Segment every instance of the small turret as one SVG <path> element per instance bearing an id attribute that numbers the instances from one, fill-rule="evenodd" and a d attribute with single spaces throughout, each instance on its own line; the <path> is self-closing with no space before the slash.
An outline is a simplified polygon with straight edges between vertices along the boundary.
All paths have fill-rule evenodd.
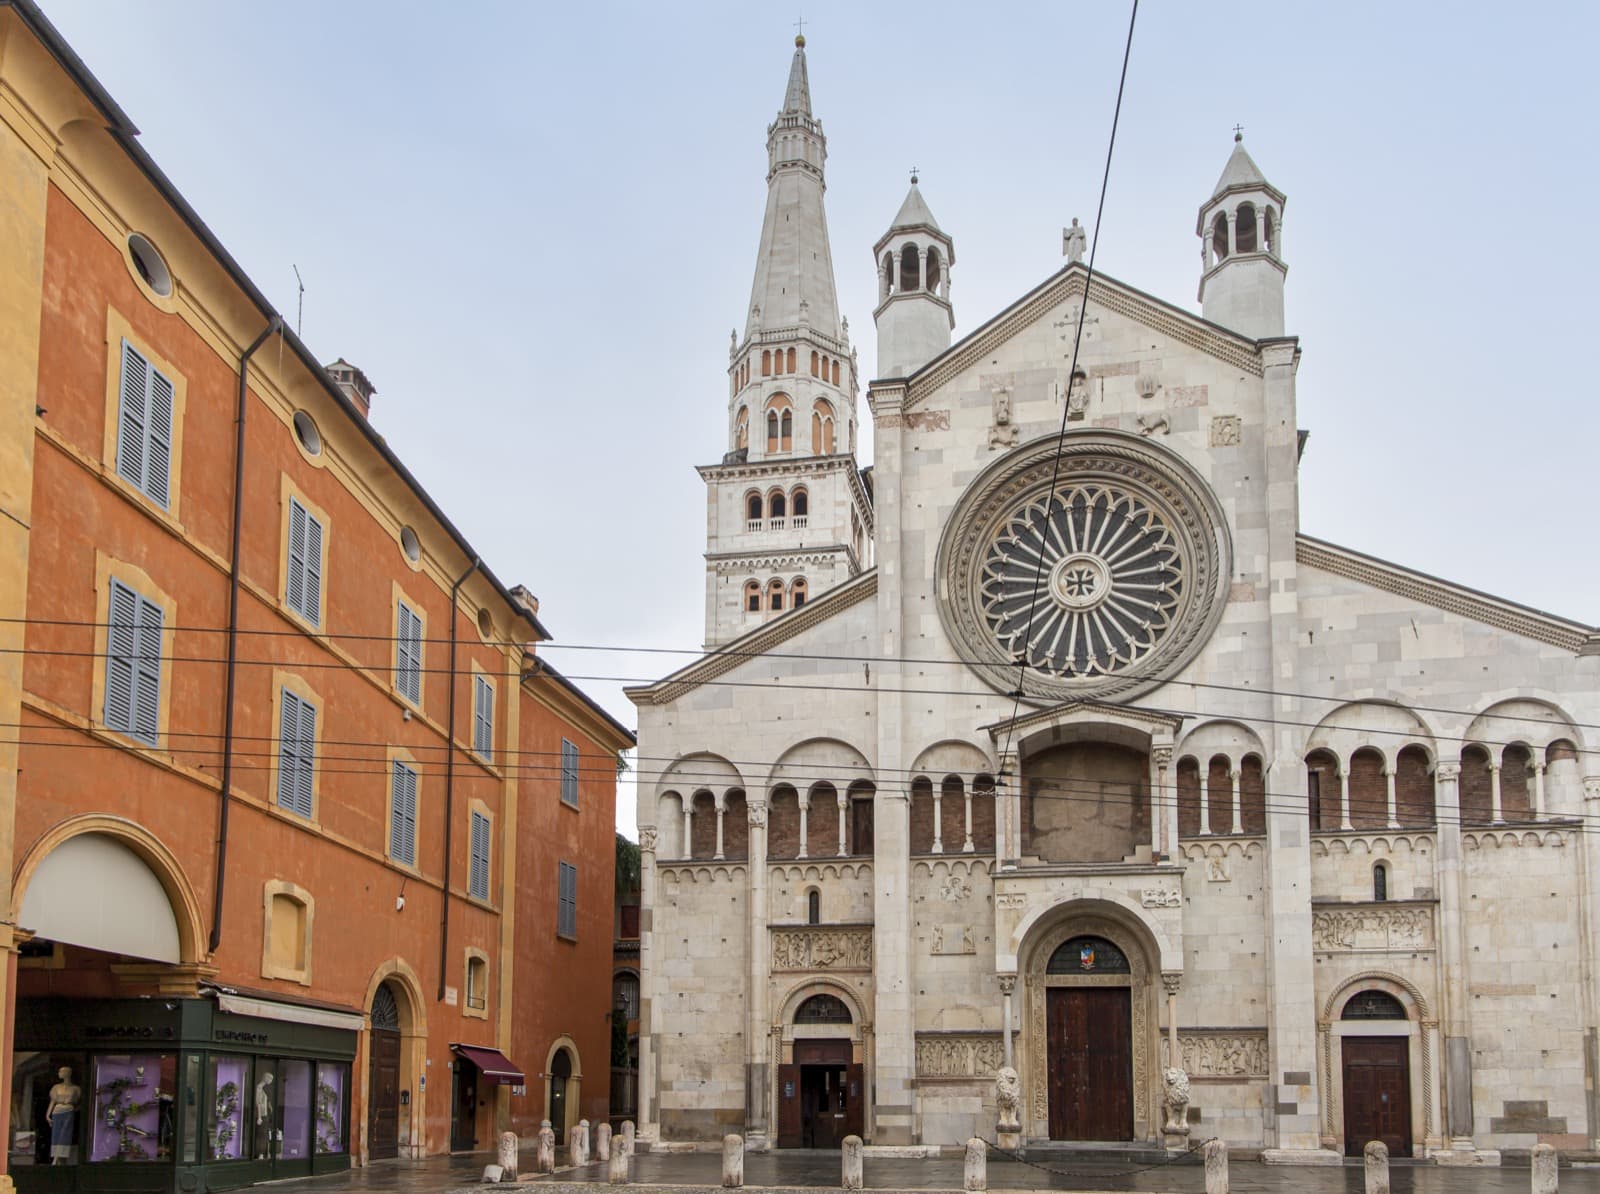
<path id="1" fill-rule="evenodd" d="M 1242 144 L 1242 131 L 1235 129 L 1235 145 L 1211 198 L 1199 209 L 1196 230 L 1202 241 L 1203 272 L 1198 293 L 1204 318 L 1256 340 L 1284 335 L 1284 281 L 1287 269 L 1282 256 L 1282 227 L 1285 194 L 1269 184 Z"/>
<path id="2" fill-rule="evenodd" d="M 951 268 L 954 263 L 953 241 L 939 226 L 920 192 L 917 175 L 913 172 L 910 189 L 888 232 L 875 244 L 874 255 L 878 271 L 880 302 L 874 314 L 878 336 L 877 374 L 882 377 L 905 377 L 949 347 L 955 319 L 949 297 Z"/>

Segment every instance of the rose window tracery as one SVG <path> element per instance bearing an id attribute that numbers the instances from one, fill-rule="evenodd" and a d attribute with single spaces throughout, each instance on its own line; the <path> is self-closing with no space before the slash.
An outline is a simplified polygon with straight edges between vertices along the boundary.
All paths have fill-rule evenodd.
<path id="1" fill-rule="evenodd" d="M 958 653 L 989 685 L 1039 703 L 1127 697 L 1158 685 L 1192 658 L 1214 627 L 1226 602 L 1231 550 L 1225 520 L 1211 488 L 1172 452 L 1134 436 L 1109 431 L 1076 433 L 1026 444 L 986 469 L 958 500 L 941 536 L 937 574 L 940 617 Z"/>

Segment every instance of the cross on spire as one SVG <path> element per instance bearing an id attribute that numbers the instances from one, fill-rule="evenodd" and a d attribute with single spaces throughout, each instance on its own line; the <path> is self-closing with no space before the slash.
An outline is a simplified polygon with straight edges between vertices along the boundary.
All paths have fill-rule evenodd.
<path id="1" fill-rule="evenodd" d="M 797 31 L 796 41 L 797 45 L 804 46 L 804 40 L 803 27 L 805 23 L 803 16 L 800 16 L 795 23 Z"/>
<path id="2" fill-rule="evenodd" d="M 910 174 L 910 180 L 913 185 L 917 184 L 919 180 L 919 167 L 914 165 L 911 169 Z"/>
<path id="3" fill-rule="evenodd" d="M 1242 134 L 1244 130 L 1242 125 L 1236 123 L 1233 129 L 1235 136 L 1235 141 L 1238 142 L 1242 141 Z"/>

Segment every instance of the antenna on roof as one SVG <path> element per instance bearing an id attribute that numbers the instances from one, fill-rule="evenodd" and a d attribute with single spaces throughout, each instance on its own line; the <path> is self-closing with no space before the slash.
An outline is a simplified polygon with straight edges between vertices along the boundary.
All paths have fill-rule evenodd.
<path id="1" fill-rule="evenodd" d="M 293 265 L 298 285 L 297 312 L 297 320 L 296 329 L 297 337 L 301 335 L 303 320 L 303 297 L 306 289 L 298 269 L 297 265 Z"/>

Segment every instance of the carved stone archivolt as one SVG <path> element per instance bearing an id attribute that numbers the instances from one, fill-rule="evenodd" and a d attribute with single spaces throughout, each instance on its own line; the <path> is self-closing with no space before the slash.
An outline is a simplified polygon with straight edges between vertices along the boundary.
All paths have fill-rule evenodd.
<path id="1" fill-rule="evenodd" d="M 1188 662 L 1210 636 L 1226 604 L 1232 552 L 1226 521 L 1211 487 L 1177 456 L 1137 435 L 1107 430 L 1034 441 L 1008 453 L 980 474 L 958 501 L 940 542 L 936 573 L 941 621 L 961 654 L 985 681 L 1004 693 L 1016 689 L 1019 656 L 1029 661 L 1022 680 L 1024 696 L 1041 704 L 1083 699 L 1128 699 L 1157 685 Z M 1026 613 L 1041 566 L 1045 577 L 1035 617 Z"/>
<path id="2" fill-rule="evenodd" d="M 870 971 L 872 963 L 871 926 L 832 927 L 816 926 L 778 926 L 771 929 L 772 967 L 773 972 L 794 971 Z"/>
<path id="3" fill-rule="evenodd" d="M 1184 1068 L 1192 1080 L 1265 1080 L 1269 1071 L 1267 1031 L 1250 1029 L 1202 1029 L 1179 1032 L 1179 1046 Z"/>
<path id="4" fill-rule="evenodd" d="M 1320 952 L 1409 951 L 1435 948 L 1434 915 L 1432 905 L 1375 904 L 1356 908 L 1314 909 L 1312 917 L 1313 948 Z"/>
<path id="5" fill-rule="evenodd" d="M 1048 991 L 1053 987 L 1118 986 L 1130 988 L 1134 1124 L 1134 1139 L 1154 1139 L 1161 1125 L 1163 1085 L 1158 1006 L 1161 975 L 1152 955 L 1153 948 L 1120 919 L 1089 913 L 1065 917 L 1031 944 L 1026 969 L 1024 1036 L 1020 1055 L 1025 1063 L 1023 1078 L 1026 1093 L 1024 1127 L 1027 1136 L 1049 1138 L 1048 1097 L 1049 1075 L 1047 1011 Z M 1104 937 L 1122 951 L 1129 961 L 1130 974 L 1049 974 L 1045 972 L 1051 955 L 1068 939 L 1082 935 Z"/>
<path id="6" fill-rule="evenodd" d="M 918 1033 L 915 1040 L 916 1072 L 919 1080 L 971 1080 L 990 1081 L 1005 1062 L 1002 1034 L 998 1032 L 974 1032 L 970 1033 Z"/>

